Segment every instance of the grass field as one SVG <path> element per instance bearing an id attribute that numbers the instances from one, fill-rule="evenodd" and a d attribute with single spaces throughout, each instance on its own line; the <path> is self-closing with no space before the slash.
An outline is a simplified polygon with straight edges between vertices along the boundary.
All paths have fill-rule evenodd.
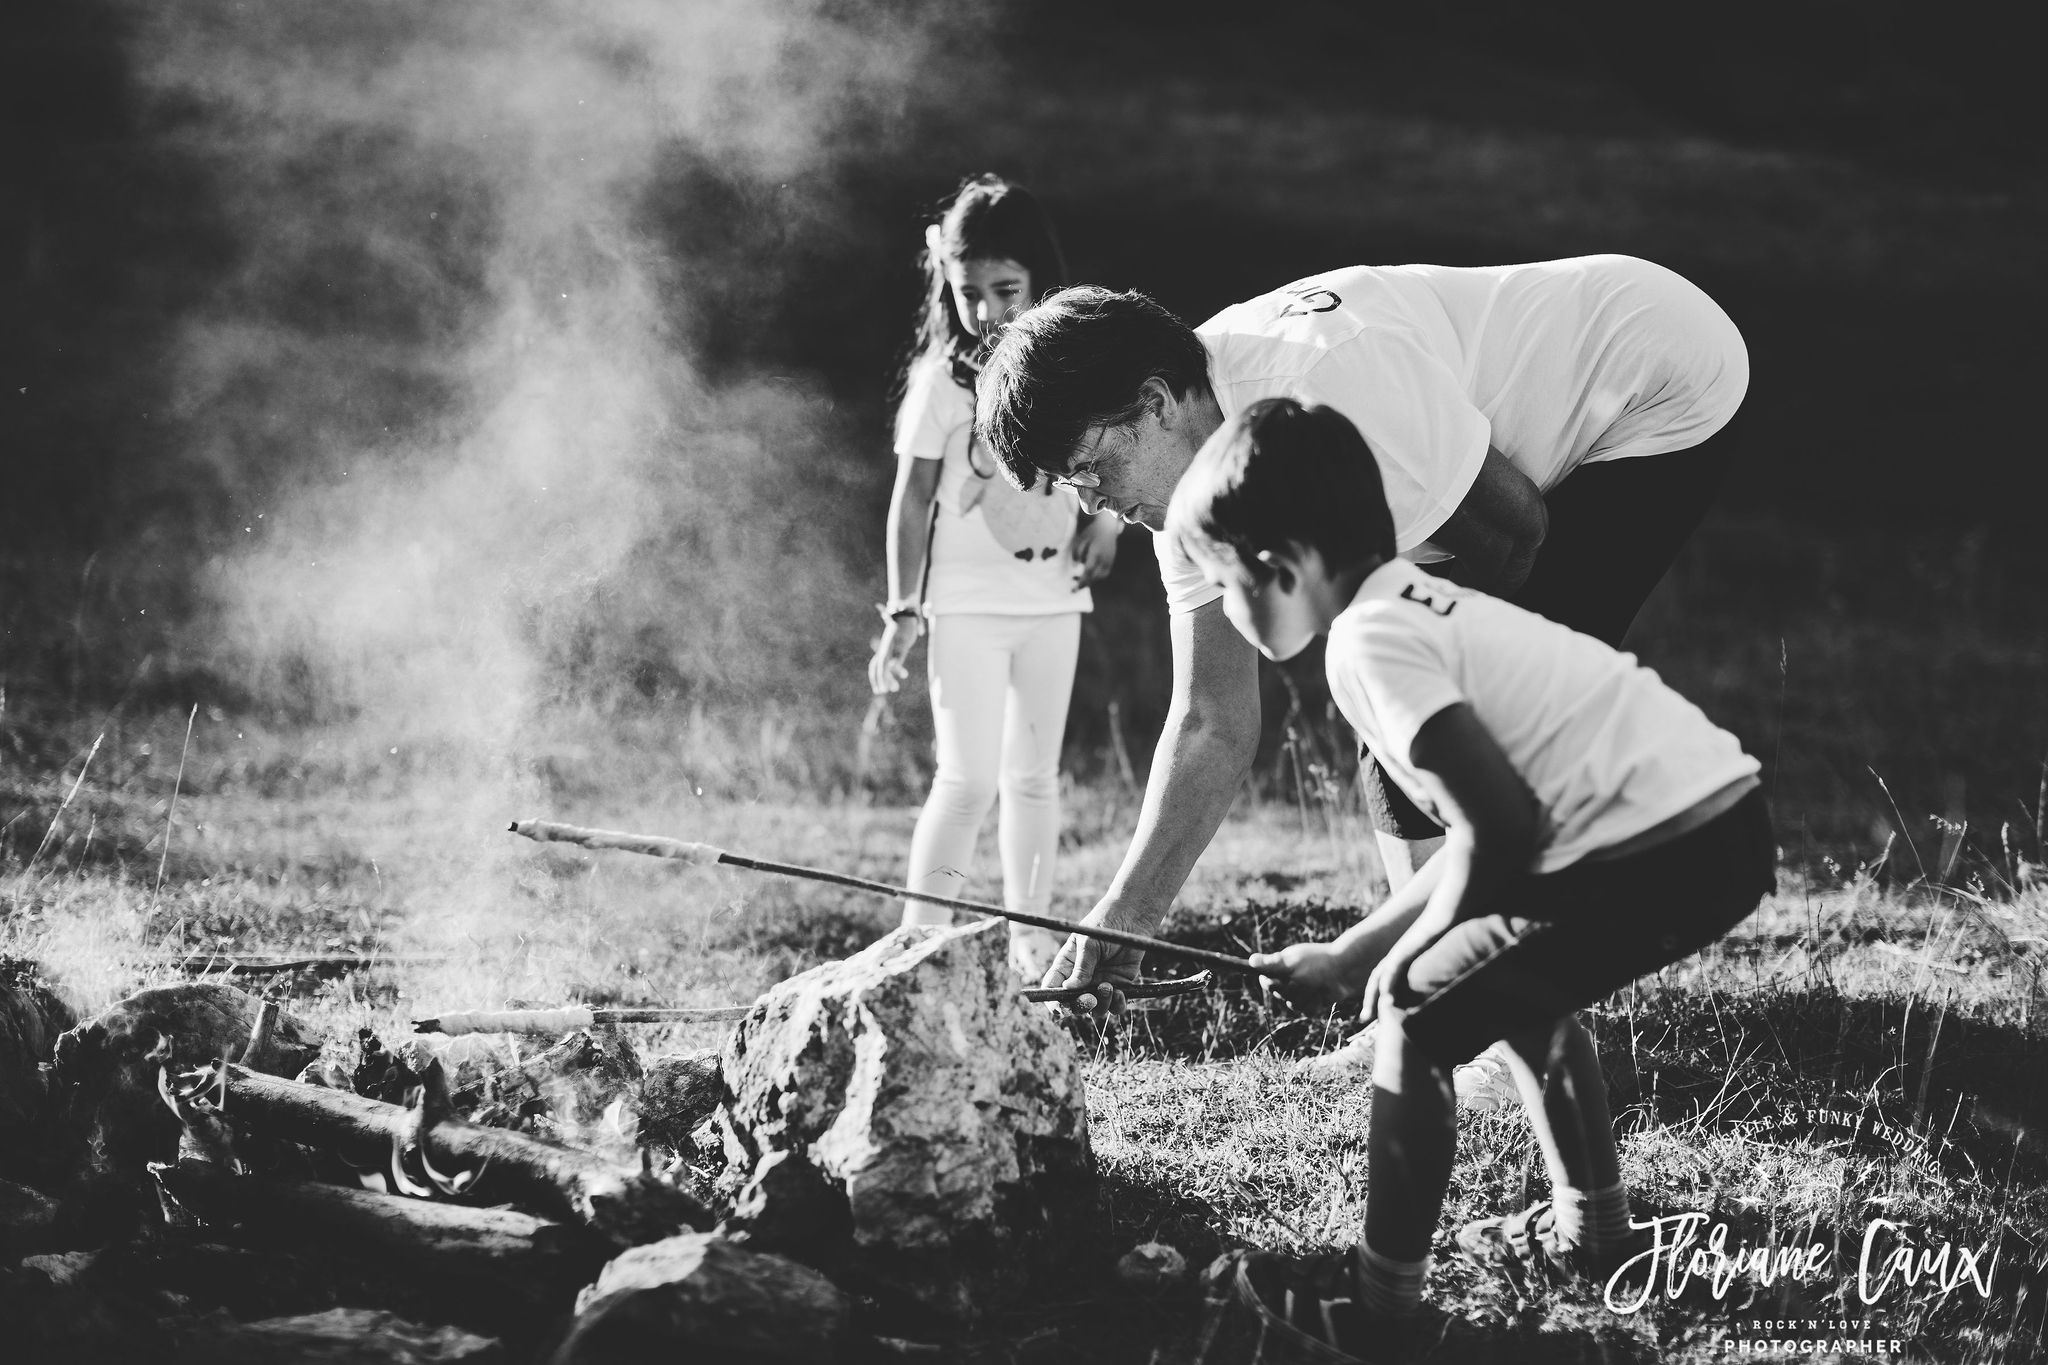
<path id="1" fill-rule="evenodd" d="M 687 835 L 743 851 L 895 879 L 915 811 L 794 792 L 748 799 L 692 778 L 676 753 L 592 739 L 493 763 L 374 742 L 358 732 L 265 732 L 227 716 L 170 714 L 70 727 L 34 726 L 18 711 L 0 719 L 0 953 L 39 959 L 82 1011 L 167 974 L 150 959 L 194 952 L 372 952 L 400 960 L 358 975 L 294 981 L 295 1008 L 330 1032 L 338 1056 L 359 1025 L 399 1036 L 414 1015 L 514 1000 L 718 1004 L 742 1002 L 793 971 L 862 946 L 893 922 L 893 905 L 829 887 L 531 846 L 500 832 L 509 817 L 531 814 Z M 1825 1243 L 1838 1273 L 1701 1307 L 1661 1302 L 1621 1315 L 1573 1294 L 1522 1300 L 1458 1264 L 1447 1236 L 1459 1219 L 1518 1207 L 1543 1181 L 1518 1111 L 1467 1116 L 1432 1294 L 1451 1324 L 1433 1360 L 1720 1361 L 1731 1338 L 1774 1335 L 1760 1321 L 1854 1319 L 1868 1328 L 1814 1332 L 1907 1341 L 1913 1358 L 1958 1362 L 2038 1359 L 2048 1292 L 2048 1075 L 2038 967 L 2048 927 L 2037 845 L 1963 867 L 1977 889 L 1944 890 L 1869 850 L 1872 869 L 1784 884 L 1760 914 L 1704 956 L 1642 983 L 1594 1011 L 1636 1191 L 1662 1209 L 1711 1211 L 1751 1244 Z M 1106 1217 L 1101 1234 L 1034 1311 L 1000 1325 L 1019 1336 L 1057 1326 L 1063 1360 L 1179 1360 L 1197 1319 L 1192 1290 L 1145 1299 L 1117 1289 L 1108 1265 L 1150 1236 L 1178 1245 L 1196 1265 L 1229 1245 L 1308 1249 L 1346 1244 L 1361 1227 L 1367 1095 L 1292 1077 L 1290 1062 L 1342 1037 L 1344 1021 L 1276 1014 L 1237 982 L 1083 1042 Z M 1304 789 L 1298 799 L 1243 802 L 1192 877 L 1168 930 L 1179 940 L 1240 951 L 1331 932 L 1374 900 L 1377 872 L 1354 810 Z M 1879 1216 L 1907 1226 L 1918 1244 L 1981 1247 L 1991 1293 L 1893 1282 L 1865 1307 L 1853 1269 L 1866 1227 Z M 1061 884 L 1072 912 L 1115 868 L 1136 813 L 1136 793 L 1113 780 L 1070 790 Z M 1829 1107 L 1883 1120 L 1894 1136 L 1852 1141 L 1793 1112 Z M 715 1043 L 714 1027 L 686 1026 L 637 1034 L 647 1053 Z"/>

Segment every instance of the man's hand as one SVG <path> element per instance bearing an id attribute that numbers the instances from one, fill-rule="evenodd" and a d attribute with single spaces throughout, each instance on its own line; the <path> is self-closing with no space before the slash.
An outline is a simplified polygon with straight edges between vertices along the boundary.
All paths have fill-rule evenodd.
<path id="1" fill-rule="evenodd" d="M 1280 995 L 1298 1008 L 1308 1011 L 1324 1010 L 1356 992 L 1357 987 L 1333 945 L 1327 943 L 1294 944 L 1274 954 L 1255 954 L 1250 960 L 1255 967 L 1276 969 L 1283 975 L 1266 977 L 1262 983 L 1268 995 Z"/>
<path id="2" fill-rule="evenodd" d="M 1138 980 L 1144 951 L 1073 934 L 1067 940 L 1041 982 L 1042 986 L 1088 992 L 1071 1006 L 1056 1006 L 1064 1016 L 1121 1014 L 1125 1007 L 1125 996 L 1115 983 Z M 1102 924 L 1100 907 L 1082 921 L 1089 924 Z"/>

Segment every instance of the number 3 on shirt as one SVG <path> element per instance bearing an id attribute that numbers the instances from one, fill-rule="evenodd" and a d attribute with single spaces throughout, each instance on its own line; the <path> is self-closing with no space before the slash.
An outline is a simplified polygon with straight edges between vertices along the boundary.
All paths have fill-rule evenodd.
<path id="1" fill-rule="evenodd" d="M 1404 586 L 1400 594 L 1401 599 L 1415 603 L 1442 617 L 1449 617 L 1457 604 L 1455 600 L 1447 600 L 1440 603 L 1435 597 L 1417 591 L 1413 583 Z"/>

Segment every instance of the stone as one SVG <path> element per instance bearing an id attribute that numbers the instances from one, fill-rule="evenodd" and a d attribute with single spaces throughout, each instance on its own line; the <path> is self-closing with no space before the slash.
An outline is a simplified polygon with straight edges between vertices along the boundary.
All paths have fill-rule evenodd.
<path id="1" fill-rule="evenodd" d="M 158 1096 L 157 1079 L 162 1065 L 179 1071 L 208 1065 L 224 1055 L 240 1061 L 261 1005 L 260 999 L 229 984 L 181 983 L 139 991 L 55 1039 L 53 1074 L 62 1088 L 71 1119 L 85 1128 L 89 1173 L 139 1179 L 148 1161 L 172 1159 L 177 1150 L 182 1125 Z M 321 1044 L 306 1024 L 280 1011 L 265 1045 L 245 1064 L 272 1075 L 293 1076 L 317 1057 Z"/>
<path id="2" fill-rule="evenodd" d="M 717 1049 L 695 1053 L 660 1057 L 649 1063 L 640 1086 L 638 1105 L 640 1139 L 684 1153 L 694 1148 L 691 1134 L 717 1111 L 723 1095 L 722 1073 Z"/>
<path id="3" fill-rule="evenodd" d="M 853 1230 L 849 1206 L 843 1188 L 828 1179 L 798 1153 L 785 1150 L 768 1152 L 756 1163 L 751 1177 L 736 1198 L 732 1214 L 721 1228 L 728 1236 L 750 1248 L 786 1255 L 832 1274 L 839 1269 Z"/>
<path id="4" fill-rule="evenodd" d="M 610 1262 L 577 1299 L 577 1319 L 553 1359 L 553 1365 L 623 1365 L 655 1360 L 703 1360 L 728 1365 L 815 1365 L 832 1360 L 850 1321 L 851 1301 L 821 1273 L 783 1258 L 743 1248 L 717 1233 L 690 1233 L 629 1250 Z"/>
<path id="5" fill-rule="evenodd" d="M 731 1035 L 721 1065 L 727 1097 L 718 1118 L 732 1184 L 743 1187 L 775 1152 L 795 1153 L 844 1196 L 850 1216 L 849 1286 L 959 1322 L 1020 1299 L 1032 1274 L 1092 1210 L 1094 1169 L 1078 1050 L 1057 1020 L 1022 1001 L 1008 967 L 1006 927 L 993 919 L 952 928 L 900 928 L 851 958 L 822 965 L 770 989 Z M 770 1189 L 753 1220 L 772 1215 Z"/>
<path id="6" fill-rule="evenodd" d="M 460 1365 L 495 1365 L 506 1358 L 498 1341 L 449 1326 L 423 1326 L 381 1310 L 341 1307 L 318 1313 L 238 1323 L 224 1315 L 204 1321 L 180 1336 L 180 1359 L 204 1360 L 213 1365 Z"/>
<path id="7" fill-rule="evenodd" d="M 51 1061 L 57 1038 L 77 1022 L 74 1013 L 55 993 L 36 964 L 25 960 L 0 957 L 0 1168 L 16 1173 L 44 1168 L 50 1144 L 47 1135 L 57 1111 L 42 1067 Z"/>

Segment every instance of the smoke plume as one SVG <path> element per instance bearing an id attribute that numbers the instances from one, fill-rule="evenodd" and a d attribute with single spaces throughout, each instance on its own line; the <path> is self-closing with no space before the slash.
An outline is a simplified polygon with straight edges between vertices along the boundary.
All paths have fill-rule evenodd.
<path id="1" fill-rule="evenodd" d="M 867 584 L 845 564 L 847 494 L 873 481 L 832 448 L 847 438 L 826 402 L 801 383 L 738 373 L 708 345 L 707 299 L 728 303 L 743 286 L 712 271 L 773 270 L 773 251 L 742 249 L 707 264 L 673 230 L 692 221 L 691 184 L 772 188 L 759 232 L 831 210 L 832 166 L 850 138 L 887 128 L 919 68 L 925 39 L 903 11 L 800 0 L 465 0 L 423 6 L 387 0 L 184 0 L 148 10 L 135 37 L 141 77 L 161 117 L 209 172 L 233 256 L 218 288 L 178 329 L 173 390 L 186 451 L 177 477 L 205 493 L 222 534 L 200 577 L 212 615 L 204 661 L 266 701 L 317 719 L 376 713 L 415 732 L 496 749 L 547 702 L 621 692 L 772 698 L 861 643 Z"/>

